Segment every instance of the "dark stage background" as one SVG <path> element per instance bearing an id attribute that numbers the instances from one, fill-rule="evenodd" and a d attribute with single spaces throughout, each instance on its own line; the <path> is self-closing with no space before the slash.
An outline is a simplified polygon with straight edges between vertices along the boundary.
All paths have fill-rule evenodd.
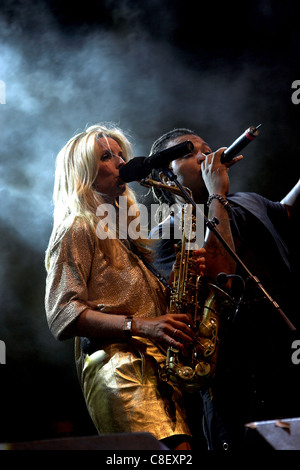
<path id="1" fill-rule="evenodd" d="M 300 110 L 292 84 L 300 78 L 299 62 L 300 42 L 299 19 L 294 1 L 203 2 L 176 0 L 88 0 L 84 2 L 1 0 L 0 5 L 0 80 L 6 85 L 5 98 L 0 105 L 1 204 L 0 219 L 1 244 L 0 249 L 1 302 L 0 325 L 0 339 L 6 343 L 6 363 L 0 366 L 1 394 L 0 442 L 50 438 L 59 436 L 95 434 L 95 430 L 87 414 L 77 379 L 73 357 L 73 342 L 58 343 L 49 333 L 43 305 L 45 276 L 43 261 L 52 223 L 52 207 L 51 202 L 56 153 L 73 134 L 87 125 L 102 121 L 113 121 L 130 134 L 136 155 L 148 155 L 152 141 L 165 131 L 177 126 L 189 127 L 200 133 L 214 149 L 228 145 L 250 125 L 263 124 L 260 135 L 244 152 L 244 161 L 230 170 L 231 191 L 254 191 L 275 200 L 280 200 L 299 179 Z"/>

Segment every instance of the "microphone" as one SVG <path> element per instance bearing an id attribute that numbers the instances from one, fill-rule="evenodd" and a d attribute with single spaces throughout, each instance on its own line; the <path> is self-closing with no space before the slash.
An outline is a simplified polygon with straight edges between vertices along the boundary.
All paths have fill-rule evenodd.
<path id="1" fill-rule="evenodd" d="M 235 296 L 237 293 L 238 290 L 238 294 L 241 295 L 240 291 L 242 287 L 242 292 L 244 292 L 245 288 L 245 282 L 243 278 L 239 275 L 235 274 L 227 274 L 223 272 L 222 272 L 218 274 L 216 278 L 217 282 L 220 286 L 223 286 L 227 283 L 228 279 L 233 278 L 233 280 L 239 281 L 240 286 L 238 287 L 240 288 L 234 287 L 234 284 L 232 284 L 232 289 Z"/>
<path id="2" fill-rule="evenodd" d="M 227 163 L 231 161 L 239 152 L 257 137 L 258 133 L 258 129 L 260 128 L 262 124 L 259 124 L 259 125 L 255 127 L 251 126 L 237 139 L 225 150 L 221 156 L 221 163 Z"/>
<path id="3" fill-rule="evenodd" d="M 190 141 L 186 141 L 156 153 L 147 157 L 136 157 L 131 160 L 121 167 L 120 166 L 119 173 L 120 177 L 125 183 L 142 180 L 148 176 L 152 169 L 155 169 L 168 167 L 170 162 L 186 155 L 194 150 L 194 144 Z"/>
<path id="4" fill-rule="evenodd" d="M 217 282 L 221 285 L 225 285 L 228 279 L 231 278 L 235 277 L 235 275 L 233 274 L 227 274 L 223 272 L 222 272 L 218 274 L 216 278 Z"/>

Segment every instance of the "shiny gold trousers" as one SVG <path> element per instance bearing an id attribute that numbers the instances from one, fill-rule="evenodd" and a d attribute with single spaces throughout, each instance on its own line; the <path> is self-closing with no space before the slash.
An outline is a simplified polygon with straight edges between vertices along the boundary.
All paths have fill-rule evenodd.
<path id="1" fill-rule="evenodd" d="M 191 435 L 187 422 L 183 404 L 182 394 L 177 387 L 160 381 L 158 377 L 158 369 L 165 361 L 165 357 L 150 341 L 140 338 L 134 338 L 132 342 L 116 343 L 105 346 L 89 354 L 84 354 L 77 348 L 77 352 L 81 357 L 79 370 L 80 380 L 89 413 L 97 429 L 99 434 L 131 432 L 149 432 L 158 439 L 162 439 L 174 435 L 182 434 Z"/>

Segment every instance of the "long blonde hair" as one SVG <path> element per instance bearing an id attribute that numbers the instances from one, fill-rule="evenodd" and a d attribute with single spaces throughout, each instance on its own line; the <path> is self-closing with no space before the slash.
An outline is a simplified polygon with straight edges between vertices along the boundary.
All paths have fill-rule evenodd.
<path id="1" fill-rule="evenodd" d="M 64 235 L 70 228 L 75 220 L 79 218 L 96 232 L 96 226 L 100 219 L 96 214 L 98 206 L 106 202 L 103 196 L 95 190 L 93 184 L 97 176 L 98 169 L 95 148 L 95 140 L 102 137 L 114 139 L 119 145 L 122 151 L 124 160 L 127 161 L 133 157 L 133 151 L 131 145 L 123 131 L 113 124 L 96 124 L 79 133 L 70 139 L 57 155 L 53 196 L 54 211 L 53 216 L 53 229 L 46 252 L 45 263 L 46 269 L 49 270 L 49 260 L 52 247 L 61 240 Z M 98 239 L 104 252 L 112 264 L 116 258 L 114 255 L 119 246 L 117 240 L 110 238 Z M 127 199 L 127 208 L 136 203 L 135 195 L 127 185 L 123 194 Z M 135 242 L 144 253 L 150 253 L 149 247 L 150 243 L 147 239 L 140 239 Z"/>

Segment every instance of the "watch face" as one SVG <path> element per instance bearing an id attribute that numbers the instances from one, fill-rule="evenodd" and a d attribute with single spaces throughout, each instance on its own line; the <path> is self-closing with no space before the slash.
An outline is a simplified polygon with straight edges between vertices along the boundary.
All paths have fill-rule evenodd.
<path id="1" fill-rule="evenodd" d="M 124 327 L 123 329 L 126 336 L 130 337 L 131 335 L 132 322 L 132 318 L 126 318 L 124 322 Z"/>

